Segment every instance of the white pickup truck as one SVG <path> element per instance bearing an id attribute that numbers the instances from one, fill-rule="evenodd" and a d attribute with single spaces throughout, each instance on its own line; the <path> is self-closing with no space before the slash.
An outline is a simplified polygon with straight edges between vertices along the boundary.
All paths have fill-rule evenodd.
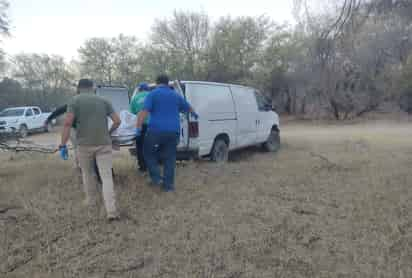
<path id="1" fill-rule="evenodd" d="M 43 126 L 47 118 L 51 113 L 43 113 L 39 107 L 18 107 L 8 108 L 0 112 L 0 133 L 18 133 L 22 137 L 26 137 L 29 132 L 38 131 L 42 131 L 47 132 L 50 126 Z"/>

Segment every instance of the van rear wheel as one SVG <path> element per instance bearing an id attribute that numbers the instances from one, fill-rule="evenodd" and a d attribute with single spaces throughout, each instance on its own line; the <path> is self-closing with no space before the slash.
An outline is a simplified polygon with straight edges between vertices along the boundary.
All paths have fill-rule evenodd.
<path id="1" fill-rule="evenodd" d="M 274 129 L 273 128 L 267 140 L 263 145 L 263 149 L 267 152 L 277 152 L 280 148 L 280 134 L 278 130 Z"/>
<path id="2" fill-rule="evenodd" d="M 228 161 L 229 153 L 229 148 L 224 139 L 219 138 L 217 139 L 216 139 L 212 149 L 211 156 L 211 160 L 218 163 L 224 163 Z"/>

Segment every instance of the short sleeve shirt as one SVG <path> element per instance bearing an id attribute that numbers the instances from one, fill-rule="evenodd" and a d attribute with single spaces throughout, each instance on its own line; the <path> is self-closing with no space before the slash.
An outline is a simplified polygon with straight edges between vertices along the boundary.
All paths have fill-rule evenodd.
<path id="1" fill-rule="evenodd" d="M 107 145 L 111 145 L 111 139 L 108 128 L 108 118 L 114 111 L 112 104 L 103 98 L 90 93 L 91 94 L 81 94 L 73 98 L 72 102 L 68 105 L 67 112 L 73 113 L 76 120 L 76 136 L 79 145 L 89 145 L 94 146 Z"/>
<path id="2" fill-rule="evenodd" d="M 135 95 L 134 95 L 130 104 L 130 108 L 129 111 L 133 114 L 137 115 L 139 112 L 143 110 L 145 99 L 149 92 L 139 92 Z M 150 117 L 146 117 L 145 121 L 146 125 L 148 122 L 148 118 Z"/>
<path id="3" fill-rule="evenodd" d="M 180 129 L 180 123 L 179 112 L 189 112 L 190 106 L 188 102 L 180 95 L 175 91 L 167 86 L 159 86 L 149 94 L 146 97 L 144 105 L 144 109 L 150 113 L 150 121 L 148 125 L 148 130 L 156 132 L 175 132 L 179 133 Z"/>

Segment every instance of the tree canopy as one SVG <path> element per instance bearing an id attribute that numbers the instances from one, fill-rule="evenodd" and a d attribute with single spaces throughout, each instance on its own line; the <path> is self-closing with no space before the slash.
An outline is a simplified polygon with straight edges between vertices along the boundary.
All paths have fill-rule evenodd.
<path id="1" fill-rule="evenodd" d="M 79 60 L 67 62 L 59 56 L 40 54 L 15 55 L 10 77 L 5 82 L 18 82 L 21 89 L 42 92 L 45 98 L 55 94 L 73 92 L 73 84 L 80 76 L 92 78 L 97 82 L 115 85 L 126 85 L 132 90 L 138 82 L 145 81 L 152 82 L 158 73 L 168 73 L 172 79 L 210 81 L 242 84 L 256 87 L 270 98 L 278 111 L 310 117 L 332 117 L 336 119 L 347 119 L 375 110 L 385 101 L 400 102 L 403 109 L 412 112 L 408 105 L 411 92 L 410 81 L 412 45 L 412 0 L 337 0 L 333 1 L 317 0 L 294 0 L 296 25 L 279 25 L 268 16 L 223 17 L 213 20 L 205 12 L 176 11 L 168 18 L 154 20 L 148 41 L 139 41 L 136 37 L 123 35 L 112 38 L 97 37 L 88 39 L 79 48 Z M 6 13 L 0 12 L 0 25 L 3 24 L 3 35 L 8 33 L 8 18 Z M 8 6 L 7 2 L 0 1 L 0 11 L 6 11 Z"/>

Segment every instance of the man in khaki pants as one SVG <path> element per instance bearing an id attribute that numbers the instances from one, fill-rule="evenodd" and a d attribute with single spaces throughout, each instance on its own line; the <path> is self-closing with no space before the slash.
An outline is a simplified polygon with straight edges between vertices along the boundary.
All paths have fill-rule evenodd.
<path id="1" fill-rule="evenodd" d="M 97 178 L 94 166 L 94 161 L 96 160 L 99 172 L 102 180 L 103 195 L 108 221 L 120 219 L 116 206 L 115 196 L 112 173 L 112 144 L 110 134 L 119 127 L 121 122 L 118 114 L 114 110 L 111 104 L 105 99 L 94 94 L 93 81 L 86 79 L 80 79 L 78 86 L 78 95 L 68 104 L 60 148 L 65 148 L 66 144 L 69 139 L 72 125 L 75 120 L 76 128 L 77 154 L 82 173 L 83 183 L 86 196 L 86 202 L 93 211 L 97 205 Z M 111 118 L 113 122 L 112 126 L 109 131 L 107 117 Z"/>

